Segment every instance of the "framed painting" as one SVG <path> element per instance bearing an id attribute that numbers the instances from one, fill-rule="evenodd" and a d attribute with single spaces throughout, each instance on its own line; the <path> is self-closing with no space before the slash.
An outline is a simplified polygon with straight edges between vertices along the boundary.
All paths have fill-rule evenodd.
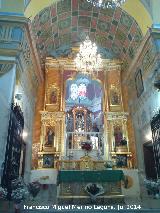
<path id="1" fill-rule="evenodd" d="M 139 69 L 136 74 L 135 77 L 135 84 L 137 93 L 137 97 L 140 97 L 142 93 L 144 90 L 143 81 L 142 77 L 142 73 L 141 69 Z"/>
<path id="2" fill-rule="evenodd" d="M 54 155 L 50 154 L 43 154 L 43 168 L 54 168 Z"/>
<path id="3" fill-rule="evenodd" d="M 59 94 L 59 88 L 55 85 L 50 86 L 48 89 L 48 90 L 47 94 L 48 92 L 47 97 L 48 97 L 47 104 L 53 105 L 57 105 L 58 104 Z"/>
<path id="4" fill-rule="evenodd" d="M 122 126 L 118 125 L 114 126 L 114 133 L 115 143 L 115 147 L 122 145 L 121 144 L 122 138 L 123 140 L 123 135 Z"/>
<path id="5" fill-rule="evenodd" d="M 117 154 L 116 157 L 116 164 L 117 168 L 122 168 L 127 167 L 127 155 L 123 154 Z"/>
<path id="6" fill-rule="evenodd" d="M 114 105 L 120 105 L 120 95 L 118 89 L 115 87 L 117 86 L 111 85 L 110 92 L 110 105 L 116 106 Z"/>
<path id="7" fill-rule="evenodd" d="M 46 126 L 46 130 L 45 141 L 44 146 L 47 147 L 54 147 L 55 137 L 55 127 L 53 126 Z"/>

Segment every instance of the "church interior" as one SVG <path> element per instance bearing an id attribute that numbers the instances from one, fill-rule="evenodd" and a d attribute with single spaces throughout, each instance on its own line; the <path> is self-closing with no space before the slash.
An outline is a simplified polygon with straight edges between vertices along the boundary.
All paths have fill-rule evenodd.
<path id="1" fill-rule="evenodd" d="M 160 25 L 159 0 L 37 0 L 0 0 L 0 142 L 0 191 L 6 189 L 7 199 L 12 200 L 13 181 L 21 177 L 26 184 L 38 182 L 40 186 L 39 192 L 33 202 L 28 201 L 29 205 L 36 203 L 46 205 L 54 204 L 59 205 L 120 205 L 133 209 L 160 209 L 160 72 Z M 0 211 L 3 205 L 0 192 Z"/>

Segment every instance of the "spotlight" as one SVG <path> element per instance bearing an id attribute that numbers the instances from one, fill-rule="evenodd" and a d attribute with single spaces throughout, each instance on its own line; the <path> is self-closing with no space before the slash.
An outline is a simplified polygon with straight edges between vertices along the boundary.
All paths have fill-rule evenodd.
<path id="1" fill-rule="evenodd" d="M 22 136 L 24 140 L 28 135 L 29 134 L 25 131 L 23 131 Z"/>

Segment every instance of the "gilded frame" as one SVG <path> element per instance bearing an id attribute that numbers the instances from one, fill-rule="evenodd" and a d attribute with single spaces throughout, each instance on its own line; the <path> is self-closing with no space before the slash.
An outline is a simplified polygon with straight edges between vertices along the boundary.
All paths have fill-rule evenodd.
<path id="1" fill-rule="evenodd" d="M 56 85 L 52 85 L 48 88 L 47 93 L 47 105 L 53 105 L 57 106 L 59 103 L 59 96 L 60 92 L 58 87 Z M 55 103 L 51 103 L 51 100 L 50 100 L 52 92 L 54 92 L 56 97 Z"/>

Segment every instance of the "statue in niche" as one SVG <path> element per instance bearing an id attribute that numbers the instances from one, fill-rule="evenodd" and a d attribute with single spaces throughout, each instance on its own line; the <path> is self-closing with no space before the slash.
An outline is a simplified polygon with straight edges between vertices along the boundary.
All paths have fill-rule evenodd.
<path id="1" fill-rule="evenodd" d="M 57 94 L 56 90 L 53 90 L 50 95 L 50 104 L 56 104 L 57 102 Z"/>
<path id="2" fill-rule="evenodd" d="M 77 113 L 76 114 L 76 124 L 75 122 L 76 126 L 76 131 L 80 132 L 83 131 L 84 131 L 84 113 L 79 112 Z"/>
<path id="3" fill-rule="evenodd" d="M 55 134 L 53 128 L 49 127 L 47 131 L 46 138 L 45 146 L 51 146 L 49 147 L 54 146 L 54 138 Z"/>
<path id="4" fill-rule="evenodd" d="M 118 146 L 122 145 L 121 144 L 122 138 L 123 140 L 123 135 L 122 130 L 120 126 L 116 126 L 115 128 L 114 126 L 114 131 L 115 143 L 115 147 Z"/>

